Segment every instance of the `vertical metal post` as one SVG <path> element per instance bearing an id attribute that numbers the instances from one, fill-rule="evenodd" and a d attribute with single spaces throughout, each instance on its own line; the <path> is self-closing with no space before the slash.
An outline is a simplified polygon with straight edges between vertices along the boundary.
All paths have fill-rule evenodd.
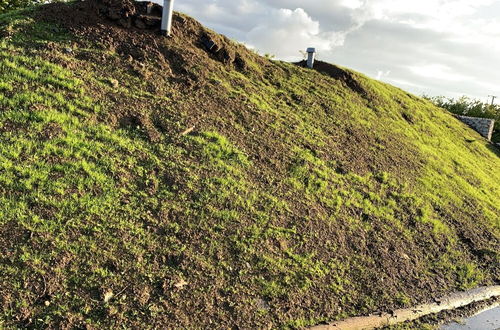
<path id="1" fill-rule="evenodd" d="M 312 48 L 307 48 L 308 57 L 307 62 L 307 67 L 311 69 L 313 68 L 315 59 L 315 55 L 316 53 L 315 48 L 314 48 L 310 47 Z"/>
<path id="2" fill-rule="evenodd" d="M 173 12 L 174 0 L 164 0 L 163 3 L 163 8 L 161 26 L 161 32 L 167 36 L 171 36 L 172 18 Z"/>
<path id="3" fill-rule="evenodd" d="M 497 97 L 498 96 L 490 95 L 488 96 L 492 98 L 491 105 L 492 107 L 494 104 L 494 102 Z"/>

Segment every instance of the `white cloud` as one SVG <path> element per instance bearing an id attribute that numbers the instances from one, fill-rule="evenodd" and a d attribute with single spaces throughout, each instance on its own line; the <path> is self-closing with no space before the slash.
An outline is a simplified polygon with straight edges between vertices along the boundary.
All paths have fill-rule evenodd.
<path id="1" fill-rule="evenodd" d="M 301 7 L 294 10 L 286 9 L 273 10 L 268 15 L 268 19 L 248 32 L 246 36 L 247 42 L 252 44 L 258 50 L 269 52 L 274 50 L 273 54 L 282 59 L 289 60 L 296 60 L 300 53 L 308 47 L 314 46 L 320 52 L 330 51 L 336 46 L 342 45 L 344 41 L 344 36 L 342 33 L 330 32 L 320 32 L 320 22 L 314 21 Z"/>
<path id="2" fill-rule="evenodd" d="M 282 59 L 295 61 L 301 59 L 299 51 L 311 46 L 316 47 L 321 59 L 359 70 L 376 78 L 394 83 L 418 93 L 425 88 L 428 93 L 454 95 L 462 93 L 477 96 L 485 94 L 500 93 L 500 64 L 496 63 L 500 55 L 500 0 L 307 0 L 182 0 L 175 3 L 178 10 L 186 12 L 217 31 L 254 47 L 262 53 L 271 53 Z"/>
<path id="3" fill-rule="evenodd" d="M 341 5 L 350 9 L 357 9 L 363 6 L 363 2 L 360 0 L 342 0 L 340 3 Z"/>
<path id="4" fill-rule="evenodd" d="M 381 80 L 388 77 L 389 76 L 391 72 L 390 70 L 386 71 L 378 70 L 377 73 L 376 79 L 379 80 Z"/>
<path id="5" fill-rule="evenodd" d="M 448 81 L 456 81 L 469 79 L 472 77 L 465 75 L 461 74 L 453 70 L 449 67 L 445 65 L 441 64 L 427 64 L 423 65 L 411 66 L 410 65 L 409 70 L 416 75 L 431 79 L 434 79 Z"/>

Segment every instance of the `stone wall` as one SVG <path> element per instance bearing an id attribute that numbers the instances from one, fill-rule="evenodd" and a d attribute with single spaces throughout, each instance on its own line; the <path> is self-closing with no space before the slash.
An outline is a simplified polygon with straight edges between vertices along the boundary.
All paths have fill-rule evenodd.
<path id="1" fill-rule="evenodd" d="M 479 133 L 481 135 L 491 141 L 491 139 L 493 132 L 495 120 L 491 119 L 474 117 L 462 116 L 457 115 L 456 117 L 461 121 L 463 122 Z"/>

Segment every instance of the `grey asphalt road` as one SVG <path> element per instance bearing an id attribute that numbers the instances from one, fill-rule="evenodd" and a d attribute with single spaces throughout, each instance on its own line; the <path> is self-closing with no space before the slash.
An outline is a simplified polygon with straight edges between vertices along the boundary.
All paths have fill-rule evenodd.
<path id="1" fill-rule="evenodd" d="M 484 311 L 474 316 L 444 325 L 439 329 L 444 330 L 500 330 L 500 306 L 497 305 L 495 308 Z"/>

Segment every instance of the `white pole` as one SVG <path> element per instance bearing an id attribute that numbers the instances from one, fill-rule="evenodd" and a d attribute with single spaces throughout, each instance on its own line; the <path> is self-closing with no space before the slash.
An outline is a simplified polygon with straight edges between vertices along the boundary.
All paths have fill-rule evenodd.
<path id="1" fill-rule="evenodd" d="M 171 35 L 172 19 L 174 0 L 164 0 L 163 4 L 163 8 L 161 26 L 161 30 L 165 35 L 170 36 Z"/>
<path id="2" fill-rule="evenodd" d="M 308 56 L 307 63 L 307 67 L 311 69 L 313 68 L 315 59 L 315 52 L 316 54 L 315 48 L 308 48 L 307 50 Z"/>

